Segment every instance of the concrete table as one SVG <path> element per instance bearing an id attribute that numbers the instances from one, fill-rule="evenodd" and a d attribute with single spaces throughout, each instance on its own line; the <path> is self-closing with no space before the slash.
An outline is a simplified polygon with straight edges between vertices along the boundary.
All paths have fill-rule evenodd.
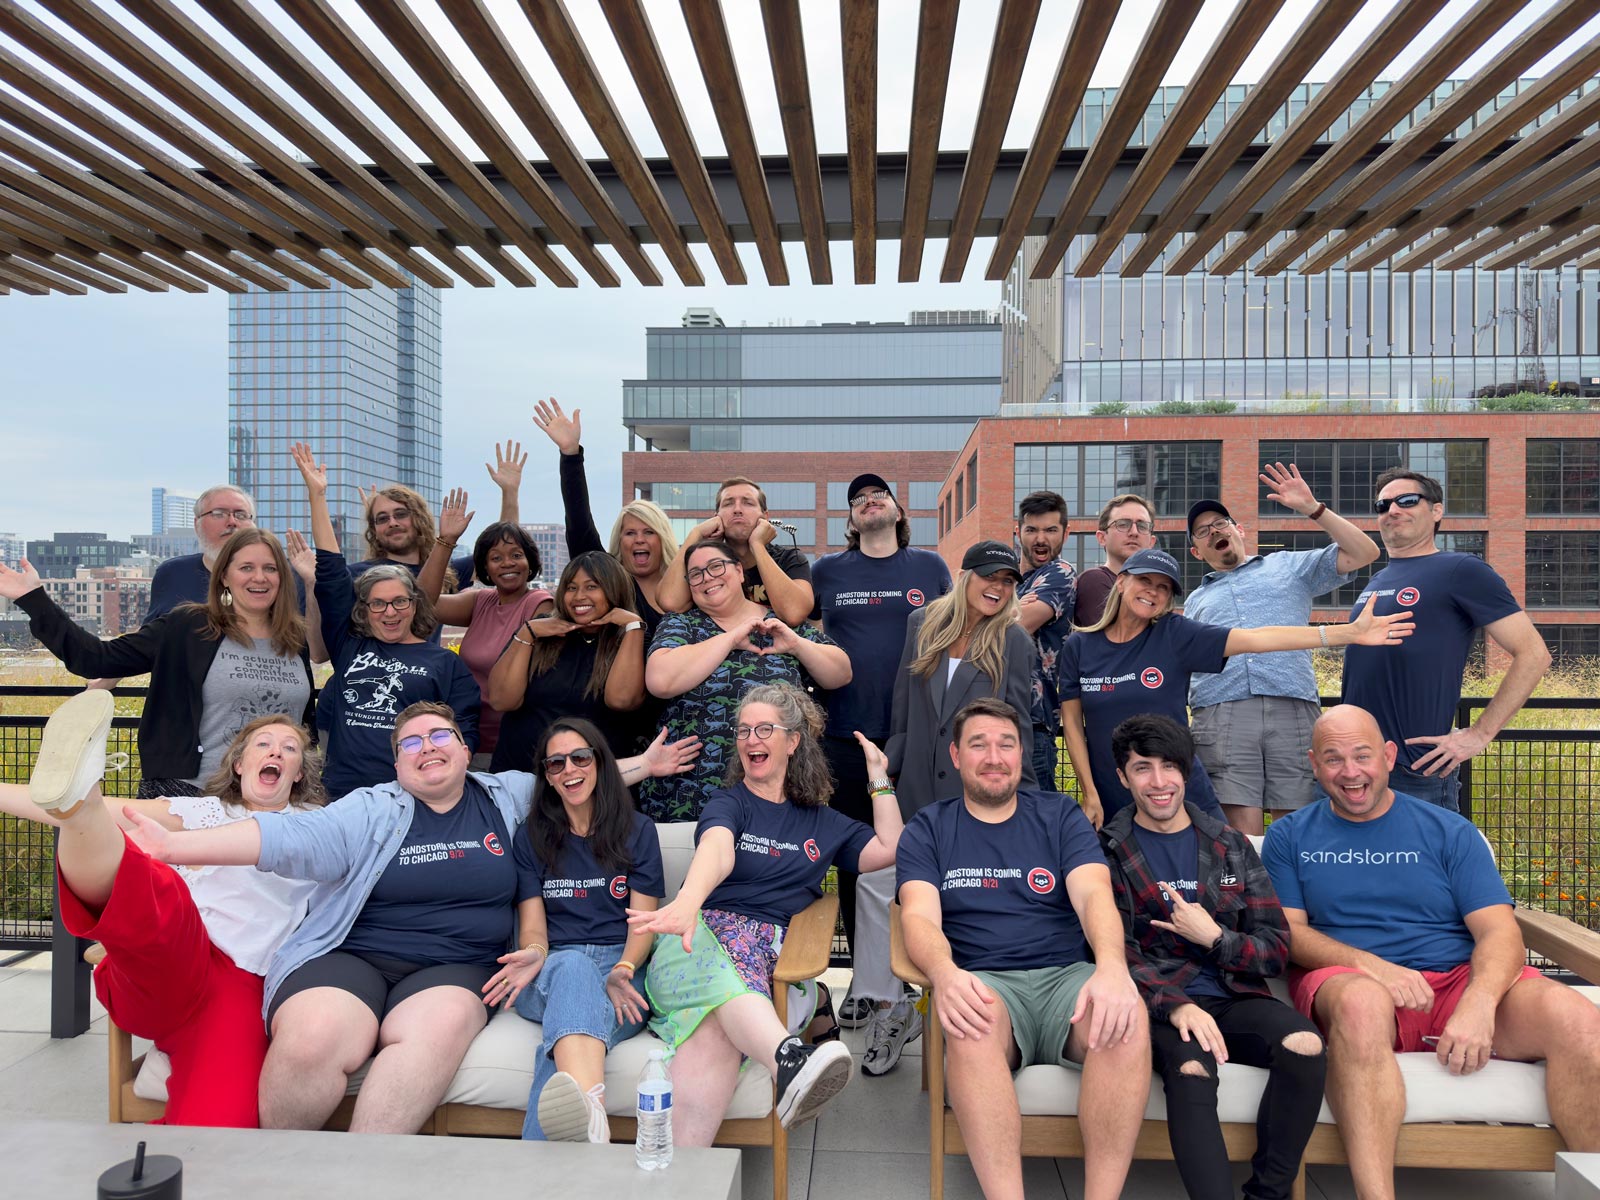
<path id="1" fill-rule="evenodd" d="M 1593 1200 L 1600 1197 L 1600 1153 L 1559 1152 L 1555 1160 L 1555 1200 Z"/>
<path id="2" fill-rule="evenodd" d="M 19 1119 L 0 1123 L 0 1192 L 11 1197 L 91 1197 L 100 1173 L 133 1155 L 139 1140 L 147 1142 L 147 1153 L 174 1155 L 182 1160 L 185 1200 L 296 1200 L 301 1197 L 371 1196 L 391 1200 L 440 1200 L 441 1196 L 523 1197 L 543 1195 L 659 1198 L 663 1200 L 741 1200 L 740 1153 L 729 1149 L 677 1149 L 670 1169 L 646 1173 L 635 1166 L 632 1146 L 526 1142 L 496 1139 L 96 1124 L 84 1122 Z"/>

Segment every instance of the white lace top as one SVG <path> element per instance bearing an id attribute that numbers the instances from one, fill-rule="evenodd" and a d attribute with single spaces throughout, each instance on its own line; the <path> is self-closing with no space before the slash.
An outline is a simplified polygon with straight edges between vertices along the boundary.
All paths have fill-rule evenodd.
<path id="1" fill-rule="evenodd" d="M 306 915 L 309 898 L 316 886 L 312 881 L 292 879 L 264 872 L 252 866 L 185 866 L 176 868 L 186 882 L 213 943 L 244 970 L 264 976 L 275 952 Z M 189 829 L 214 828 L 250 818 L 244 806 L 225 804 L 216 797 L 175 797 L 168 800 L 169 810 Z"/>

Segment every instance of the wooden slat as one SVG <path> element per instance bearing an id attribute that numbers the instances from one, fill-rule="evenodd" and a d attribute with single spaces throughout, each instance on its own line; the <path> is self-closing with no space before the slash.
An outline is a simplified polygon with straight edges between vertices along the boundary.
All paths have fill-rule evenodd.
<path id="1" fill-rule="evenodd" d="M 130 286 L 121 279 L 88 266 L 75 256 L 57 253 L 42 245 L 6 235 L 0 235 L 0 251 L 45 268 L 59 275 L 100 291 L 117 294 L 127 294 Z M 164 291 L 158 284 L 141 290 Z"/>
<path id="2" fill-rule="evenodd" d="M 683 14 L 715 114 L 725 148 L 769 285 L 787 285 L 789 279 L 781 241 L 772 209 L 769 189 L 754 137 L 726 25 L 719 0 L 682 0 Z"/>
<path id="3" fill-rule="evenodd" d="M 539 218 L 553 239 L 561 242 L 596 283 L 604 287 L 619 286 L 620 280 L 590 239 L 521 152 L 501 124 L 457 70 L 414 11 L 391 0 L 358 0 L 360 7 L 485 154 L 510 187 Z M 659 273 L 635 245 L 614 247 L 643 283 L 660 283 Z M 352 66 L 340 62 L 347 73 Z"/>
<path id="4" fill-rule="evenodd" d="M 923 0 L 920 10 L 902 212 L 898 279 L 903 283 L 919 280 L 939 144 L 952 59 L 959 0 Z"/>
<path id="5" fill-rule="evenodd" d="M 112 260 L 46 229 L 0 214 L 0 245 L 21 248 L 23 252 L 53 255 L 63 273 L 67 271 L 67 264 L 76 264 L 78 270 L 89 271 L 151 293 L 169 291 L 168 286 L 148 273 Z"/>
<path id="6" fill-rule="evenodd" d="M 578 203 L 585 209 L 608 241 L 639 278 L 648 284 L 660 285 L 661 277 L 633 229 L 629 227 L 573 141 L 554 114 L 521 59 L 482 0 L 448 0 L 443 6 L 453 25 L 562 178 Z M 692 278 L 684 282 L 701 283 L 697 267 Z"/>
<path id="7" fill-rule="evenodd" d="M 1565 213 L 1552 211 L 1541 216 L 1520 217 L 1508 225 L 1499 227 L 1436 261 L 1437 268 L 1452 270 L 1478 264 L 1490 270 L 1489 263 L 1504 260 L 1508 266 L 1524 261 L 1567 238 L 1583 232 L 1588 226 L 1600 221 L 1600 199 Z M 1594 195 L 1600 189 L 1591 185 L 1590 194 Z M 1500 252 L 1509 246 L 1509 256 Z"/>
<path id="8" fill-rule="evenodd" d="M 1258 141 L 1275 112 L 1281 109 L 1310 70 L 1359 12 L 1366 0 L 1322 0 L 1299 29 L 1193 167 L 1188 171 L 1176 195 L 1162 204 L 1155 223 L 1123 263 L 1121 274 L 1126 277 L 1138 276 L 1154 264 L 1204 200 L 1211 194 L 1241 154 Z M 1329 86 L 1339 85 L 1341 72 Z"/>
<path id="9" fill-rule="evenodd" d="M 1254 270 L 1264 275 L 1283 270 L 1329 233 L 1363 209 L 1368 200 L 1395 181 L 1409 167 L 1448 138 L 1526 70 L 1555 49 L 1592 15 L 1592 0 L 1565 0 L 1511 43 L 1512 44 L 1393 143 L 1372 163 L 1316 208 L 1312 216 Z M 1335 147 L 1336 153 L 1349 143 L 1353 153 L 1345 169 L 1385 137 L 1404 114 L 1383 105 L 1385 123 L 1379 124 L 1372 109 Z M 1262 219 L 1278 220 L 1287 196 Z M 1335 181 L 1331 176 L 1322 181 L 1322 191 Z"/>
<path id="10" fill-rule="evenodd" d="M 1590 983 L 1600 983 L 1600 935 L 1560 916 L 1542 911 L 1519 907 L 1515 913 L 1524 941 L 1528 948 L 1552 961 Z"/>
<path id="11" fill-rule="evenodd" d="M 1527 264 L 1530 268 L 1538 270 L 1548 269 L 1560 266 L 1586 255 L 1592 250 L 1600 247 L 1600 228 L 1592 228 L 1569 241 L 1565 241 L 1551 249 L 1547 250 L 1528 260 Z"/>
<path id="12" fill-rule="evenodd" d="M 1600 249 L 1577 261 L 1575 265 L 1580 269 L 1589 270 L 1600 266 Z"/>
<path id="13" fill-rule="evenodd" d="M 1093 70 L 1098 61 L 1121 4 L 1121 0 L 1099 0 L 1095 3 L 1079 3 L 1060 57 L 1049 94 L 1017 180 L 985 272 L 989 280 L 1002 279 L 1009 270 L 1032 223 L 1077 114 Z M 1152 24 L 1165 26 L 1168 11 L 1182 7 L 1197 11 L 1204 0 L 1164 0 Z M 1134 60 L 1122 88 L 1127 88 L 1144 55 L 1143 49 Z M 1175 52 L 1180 38 L 1170 46 L 1156 47 L 1157 53 Z M 1150 89 L 1160 83 L 1160 72 L 1156 72 Z"/>
<path id="14" fill-rule="evenodd" d="M 858 0 L 841 6 L 841 50 L 845 121 L 850 190 L 854 280 L 860 286 L 876 281 L 877 225 L 877 178 L 878 0 Z"/>
<path id="15" fill-rule="evenodd" d="M 600 6 L 659 135 L 674 172 L 726 282 L 737 285 L 748 281 L 727 223 L 647 17 L 639 0 L 599 0 Z M 587 65 L 594 82 L 580 92 L 568 74 L 563 77 L 581 104 L 586 97 L 605 90 L 592 61 Z M 534 8 L 543 6 L 543 0 L 524 0 L 524 8 L 532 21 Z M 627 132 L 618 117 L 614 125 L 625 137 Z M 559 70 L 565 60 L 552 52 Z"/>
<path id="16" fill-rule="evenodd" d="M 833 282 L 823 203 L 822 189 L 799 0 L 761 0 L 764 28 L 789 161 L 790 170 L 812 282 L 819 285 Z"/>
<path id="17" fill-rule="evenodd" d="M 1206 255 L 1305 154 L 1348 109 L 1354 100 L 1371 85 L 1395 56 L 1397 47 L 1408 45 L 1444 6 L 1445 0 L 1408 0 L 1392 9 L 1339 70 L 1319 91 L 1263 156 L 1208 217 L 1197 232 L 1166 264 L 1166 275 L 1182 275 L 1200 266 Z M 1517 0 L 1500 0 L 1504 8 L 1513 11 L 1519 6 Z"/>
<path id="18" fill-rule="evenodd" d="M 324 119 L 382 167 L 413 200 L 427 209 L 455 239 L 475 250 L 497 271 L 516 287 L 534 286 L 536 277 L 494 238 L 352 102 L 341 89 L 302 55 L 248 0 L 198 0 L 208 13 L 317 110 Z"/>
<path id="19" fill-rule="evenodd" d="M 1134 56 L 1106 115 L 1056 214 L 1041 253 L 1052 257 L 1051 274 L 1071 243 L 1144 118 L 1150 102 L 1204 4 L 1204 0 L 1163 0 Z M 1187 122 L 1199 105 L 1199 96 L 1185 108 L 1182 102 L 1172 116 Z M 1145 155 L 1157 150 L 1165 157 L 1166 148 L 1159 133 Z M 1079 103 L 1090 69 L 1078 67 L 1083 73 L 1076 92 Z M 1065 132 L 1050 157 L 1052 167 Z M 991 277 L 996 264 L 992 258 L 990 265 Z"/>
<path id="20" fill-rule="evenodd" d="M 82 283 L 52 270 L 36 262 L 0 251 L 0 264 L 11 277 L 35 284 L 50 290 L 76 296 L 88 295 L 89 288 Z"/>
<path id="21" fill-rule="evenodd" d="M 987 71 L 949 233 L 940 277 L 942 282 L 957 282 L 962 278 L 973 239 L 992 184 L 994 172 L 1036 26 L 1041 0 L 1003 0 L 996 24 Z"/>
<path id="22" fill-rule="evenodd" d="M 38 296 L 49 295 L 51 290 L 48 286 L 28 279 L 25 275 L 10 268 L 8 260 L 0 260 L 0 283 L 6 287 L 29 295 Z"/>
<path id="23" fill-rule="evenodd" d="M 278 0 L 279 7 L 343 70 L 372 103 L 400 128 L 495 226 L 514 245 L 526 253 L 534 265 L 560 287 L 576 286 L 576 276 L 551 252 L 543 237 L 532 229 L 415 100 L 332 7 L 321 0 Z"/>

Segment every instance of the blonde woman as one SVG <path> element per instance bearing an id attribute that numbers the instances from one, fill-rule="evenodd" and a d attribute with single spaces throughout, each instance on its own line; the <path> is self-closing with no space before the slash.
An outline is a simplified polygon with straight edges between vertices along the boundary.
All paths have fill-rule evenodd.
<path id="1" fill-rule="evenodd" d="M 1021 577 L 1020 563 L 1010 547 L 995 541 L 982 541 L 966 550 L 953 590 L 910 618 L 896 680 L 887 750 L 891 775 L 896 775 L 901 808 L 906 817 L 936 801 L 961 795 L 961 780 L 949 757 L 952 718 L 965 705 L 978 697 L 998 697 L 1025 714 L 1031 705 L 1031 673 L 1035 650 L 1031 637 L 1016 623 L 1016 589 Z M 1031 728 L 1023 728 L 1023 787 L 1037 787 L 1032 768 Z"/>

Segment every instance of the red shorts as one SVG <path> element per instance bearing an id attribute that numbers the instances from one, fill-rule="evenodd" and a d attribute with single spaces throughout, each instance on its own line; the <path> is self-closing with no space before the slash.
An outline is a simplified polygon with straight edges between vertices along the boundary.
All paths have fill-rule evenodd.
<path id="1" fill-rule="evenodd" d="M 1395 1051 L 1404 1053 L 1431 1050 L 1421 1039 L 1440 1036 L 1470 981 L 1470 962 L 1447 972 L 1419 971 L 1434 991 L 1434 1004 L 1429 1012 L 1395 1008 L 1396 1027 Z M 1308 971 L 1290 970 L 1289 989 L 1293 1005 L 1303 1015 L 1314 1020 L 1313 1005 L 1317 991 L 1330 979 L 1341 974 L 1362 974 L 1353 967 L 1334 966 Z M 1541 972 L 1525 965 L 1518 979 L 1538 978 Z"/>

